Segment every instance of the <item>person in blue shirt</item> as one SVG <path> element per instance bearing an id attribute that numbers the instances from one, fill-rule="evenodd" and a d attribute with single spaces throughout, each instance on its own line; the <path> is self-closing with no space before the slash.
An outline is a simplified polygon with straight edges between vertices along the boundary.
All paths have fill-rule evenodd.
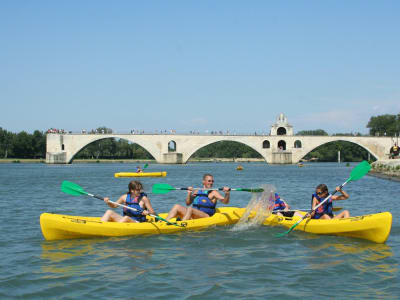
<path id="1" fill-rule="evenodd" d="M 128 192 L 120 197 L 116 202 L 116 203 L 124 205 L 134 209 L 123 208 L 123 215 L 121 215 L 112 210 L 107 210 L 100 220 L 103 222 L 119 222 L 123 223 L 134 222 L 146 222 L 146 215 L 151 214 L 155 214 L 149 199 L 143 191 L 143 185 L 138 181 L 131 181 L 128 185 Z M 118 205 L 111 203 L 107 197 L 103 200 L 112 208 L 117 208 Z"/>
<path id="2" fill-rule="evenodd" d="M 225 204 L 228 204 L 230 199 L 230 187 L 223 187 L 224 197 L 218 191 L 214 190 L 209 190 L 213 187 L 214 179 L 211 174 L 205 174 L 203 177 L 203 189 L 194 190 L 192 186 L 187 188 L 186 207 L 178 204 L 175 204 L 169 212 L 166 219 L 169 220 L 176 217 L 180 218 L 182 221 L 191 219 L 195 219 L 209 217 L 214 215 L 217 203 L 218 200 Z"/>

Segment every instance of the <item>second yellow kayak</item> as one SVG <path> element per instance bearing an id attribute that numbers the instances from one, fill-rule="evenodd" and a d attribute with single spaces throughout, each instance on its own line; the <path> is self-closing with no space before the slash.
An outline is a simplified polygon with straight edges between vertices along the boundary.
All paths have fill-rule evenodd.
<path id="1" fill-rule="evenodd" d="M 142 172 L 138 173 L 134 172 L 123 172 L 115 173 L 114 176 L 117 177 L 165 177 L 167 174 L 166 170 L 162 172 Z"/>

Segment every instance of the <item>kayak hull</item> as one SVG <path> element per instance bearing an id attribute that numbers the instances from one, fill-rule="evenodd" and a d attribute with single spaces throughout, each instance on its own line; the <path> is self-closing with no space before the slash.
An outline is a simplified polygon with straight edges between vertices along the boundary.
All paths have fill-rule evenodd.
<path id="1" fill-rule="evenodd" d="M 101 222 L 99 217 L 90 217 L 74 216 L 46 213 L 41 214 L 40 219 L 40 224 L 44 238 L 48 240 L 73 239 L 78 238 L 103 237 L 128 236 L 162 234 L 169 234 L 192 230 L 202 230 L 210 227 L 217 226 L 231 225 L 237 223 L 245 211 L 245 208 L 229 207 L 217 208 L 217 213 L 212 217 L 183 221 L 178 221 L 177 224 L 182 226 L 169 225 L 163 221 L 156 221 L 154 218 L 148 217 L 148 222 L 140 223 L 129 223 Z M 377 243 L 385 243 L 390 234 L 392 222 L 392 215 L 388 212 L 359 216 L 342 219 L 321 220 L 311 219 L 305 219 L 293 229 L 315 234 L 344 236 L 358 238 L 368 240 Z M 264 220 L 263 225 L 270 226 L 284 226 L 290 228 L 300 219 L 296 217 L 291 218 L 274 215 L 269 216 Z M 160 217 L 165 218 L 167 214 L 160 214 Z M 170 222 L 175 222 L 174 218 Z"/>
<path id="2" fill-rule="evenodd" d="M 316 234 L 335 235 L 340 236 L 353 237 L 368 240 L 377 243 L 385 243 L 390 234 L 392 222 L 392 216 L 390 212 L 384 212 L 380 213 L 358 216 L 342 219 L 333 219 L 329 220 L 311 219 L 308 218 L 299 223 L 294 229 Z M 273 214 L 266 218 L 263 224 L 272 226 L 281 225 L 290 228 L 301 218 L 296 216 L 292 218 L 284 217 Z M 299 212 L 304 215 L 306 212 Z"/>
<path id="3" fill-rule="evenodd" d="M 239 209 L 235 207 L 224 207 L 217 208 L 217 212 L 211 217 L 184 221 L 178 221 L 177 224 L 182 226 L 169 225 L 163 221 L 156 221 L 154 218 L 148 217 L 148 222 L 138 223 L 101 222 L 99 217 L 92 217 L 74 216 L 46 213 L 41 214 L 40 219 L 40 224 L 43 236 L 47 240 L 75 239 L 78 238 L 103 237 L 130 236 L 141 235 L 168 234 L 191 230 L 202 230 L 214 226 L 220 226 L 234 224 L 240 219 Z M 167 214 L 160 214 L 160 217 L 166 218 Z M 173 218 L 170 222 L 176 222 Z"/>
<path id="4" fill-rule="evenodd" d="M 164 171 L 162 172 L 142 172 L 138 173 L 134 172 L 122 172 L 116 173 L 115 172 L 114 177 L 166 177 L 167 173 L 168 172 Z"/>

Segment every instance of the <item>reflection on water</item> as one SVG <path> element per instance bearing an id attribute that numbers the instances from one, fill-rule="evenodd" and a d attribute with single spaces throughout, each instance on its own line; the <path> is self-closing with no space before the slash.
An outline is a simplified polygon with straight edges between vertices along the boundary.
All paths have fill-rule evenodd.
<path id="1" fill-rule="evenodd" d="M 361 273 L 365 273 L 373 271 L 376 272 L 388 273 L 385 275 L 394 276 L 398 269 L 398 264 L 387 260 L 393 256 L 392 248 L 385 244 L 378 244 L 366 242 L 367 243 L 362 242 L 358 243 L 325 243 L 321 244 L 311 243 L 306 244 L 307 247 L 313 250 L 313 254 L 310 258 L 309 262 L 313 269 L 323 269 L 329 266 L 330 267 L 344 263 L 353 268 Z"/>
<path id="2" fill-rule="evenodd" d="M 123 247 L 117 245 L 120 243 L 126 241 L 126 238 L 112 238 L 108 239 L 90 239 L 74 240 L 48 241 L 41 242 L 42 250 L 41 257 L 43 261 L 42 270 L 45 273 L 50 273 L 54 274 L 61 273 L 66 276 L 76 275 L 86 269 L 90 265 L 84 264 L 88 257 L 97 262 L 99 267 L 98 271 L 110 271 L 107 266 L 101 267 L 103 261 L 111 259 L 116 259 L 125 261 L 134 260 L 135 262 L 131 269 L 135 271 L 139 275 L 146 271 L 138 267 L 138 262 L 148 261 L 154 253 L 151 249 L 144 249 L 136 247 Z"/>

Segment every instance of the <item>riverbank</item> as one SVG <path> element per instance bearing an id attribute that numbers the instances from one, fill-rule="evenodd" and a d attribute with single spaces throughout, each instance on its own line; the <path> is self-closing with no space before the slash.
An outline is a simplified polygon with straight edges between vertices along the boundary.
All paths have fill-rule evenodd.
<path id="1" fill-rule="evenodd" d="M 400 159 L 396 159 L 392 160 L 379 161 L 372 163 L 372 167 L 370 173 L 369 171 L 369 175 L 389 180 L 397 181 L 400 182 Z"/>
<path id="2" fill-rule="evenodd" d="M 146 163 L 156 163 L 156 161 L 151 159 L 74 159 L 72 163 L 125 163 L 129 164 Z M 191 158 L 188 162 L 242 162 L 240 163 L 249 162 L 265 162 L 265 160 L 257 158 Z M 3 163 L 46 163 L 45 159 L 18 159 L 14 158 L 12 159 L 0 159 L 0 164 Z"/>

